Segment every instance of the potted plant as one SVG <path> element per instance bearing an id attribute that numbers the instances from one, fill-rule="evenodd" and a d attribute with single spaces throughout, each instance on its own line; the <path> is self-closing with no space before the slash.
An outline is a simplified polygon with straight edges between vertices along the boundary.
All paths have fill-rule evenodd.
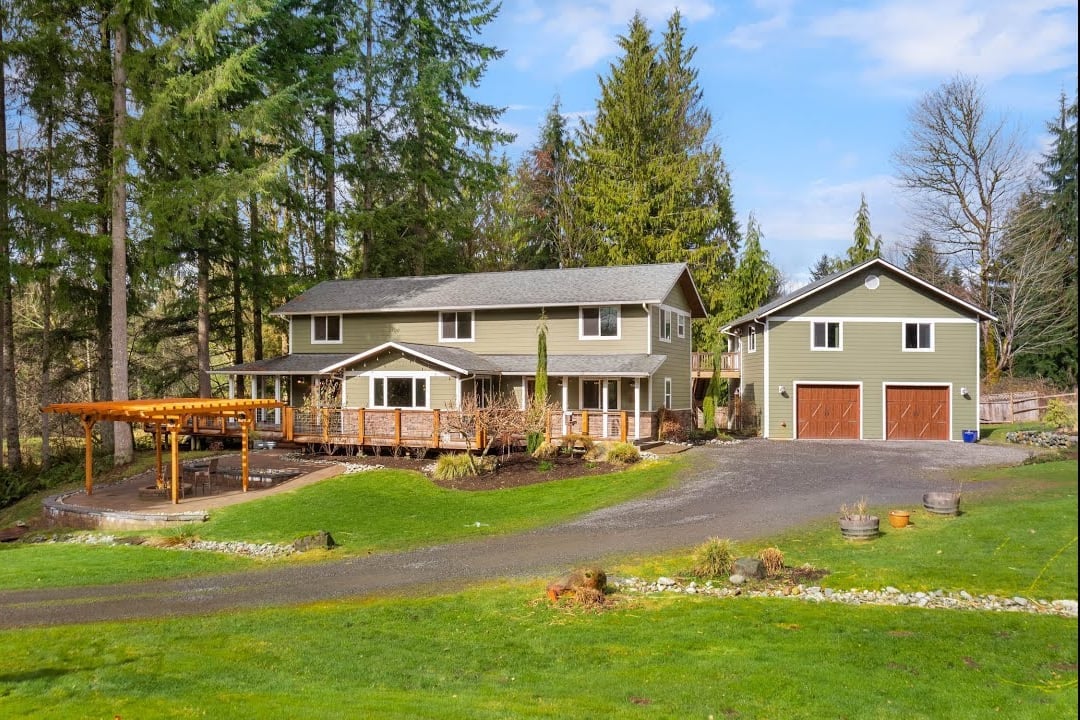
<path id="1" fill-rule="evenodd" d="M 839 523 L 842 535 L 846 540 L 867 540 L 875 538 L 879 535 L 879 517 L 868 513 L 866 498 L 860 498 L 859 501 L 850 506 L 846 504 L 841 504 Z"/>

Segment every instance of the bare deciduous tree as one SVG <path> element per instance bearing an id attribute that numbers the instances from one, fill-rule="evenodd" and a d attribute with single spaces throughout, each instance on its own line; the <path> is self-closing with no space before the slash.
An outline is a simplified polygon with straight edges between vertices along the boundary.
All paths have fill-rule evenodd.
<path id="1" fill-rule="evenodd" d="M 937 240 L 942 251 L 954 255 L 977 277 L 977 297 L 983 307 L 989 307 L 1001 236 L 1007 221 L 1007 214 L 1018 196 L 1024 180 L 1024 161 L 1016 131 L 1006 118 L 988 118 L 981 86 L 975 79 L 959 75 L 923 97 L 912 109 L 906 144 L 894 156 L 902 184 L 916 194 L 916 214 Z"/>
<path id="2" fill-rule="evenodd" d="M 1016 355 L 1038 351 L 1061 344 L 1074 332 L 1069 306 L 1076 302 L 1075 294 L 1069 292 L 1066 281 L 1070 267 L 1069 254 L 1058 247 L 1053 217 L 1041 206 L 1035 194 L 1024 196 L 1011 216 L 1007 231 L 1004 235 L 996 281 L 991 294 L 991 308 L 1000 320 L 992 329 L 998 346 L 998 370 L 1009 371 Z"/>

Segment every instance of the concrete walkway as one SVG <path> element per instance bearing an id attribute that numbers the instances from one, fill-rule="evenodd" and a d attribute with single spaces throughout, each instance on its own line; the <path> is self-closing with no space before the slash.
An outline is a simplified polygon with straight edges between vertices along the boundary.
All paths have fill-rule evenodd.
<path id="1" fill-rule="evenodd" d="M 1026 450 L 1009 447 L 944 443 L 826 442 L 783 442 L 755 440 L 735 445 L 696 448 L 685 456 L 691 461 L 685 476 L 675 487 L 656 495 L 595 512 L 574 521 L 526 533 L 317 564 L 273 566 L 251 572 L 113 586 L 0 592 L 0 628 L 188 615 L 402 591 L 456 589 L 466 582 L 503 577 L 554 576 L 575 565 L 602 561 L 616 555 L 660 552 L 690 546 L 714 535 L 740 540 L 769 534 L 800 523 L 836 514 L 840 504 L 866 497 L 872 506 L 917 508 L 925 491 L 952 488 L 945 476 L 951 467 L 1015 464 L 1028 456 Z M 964 493 L 980 491 L 969 486 Z"/>

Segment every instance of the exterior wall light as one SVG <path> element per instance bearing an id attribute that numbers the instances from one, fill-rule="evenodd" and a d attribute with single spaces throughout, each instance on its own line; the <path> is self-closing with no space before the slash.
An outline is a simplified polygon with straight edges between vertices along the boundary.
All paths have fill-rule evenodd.
<path id="1" fill-rule="evenodd" d="M 787 391 L 784 385 L 779 385 L 778 388 L 778 393 L 782 396 L 786 396 L 787 392 Z"/>

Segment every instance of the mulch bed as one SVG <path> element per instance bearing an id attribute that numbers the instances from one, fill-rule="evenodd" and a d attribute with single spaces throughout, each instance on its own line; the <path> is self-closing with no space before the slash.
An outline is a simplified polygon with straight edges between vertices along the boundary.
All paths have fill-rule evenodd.
<path id="1" fill-rule="evenodd" d="M 545 464 L 526 454 L 518 452 L 507 455 L 497 455 L 499 463 L 495 472 L 448 481 L 433 479 L 435 483 L 444 488 L 467 491 L 477 491 L 519 487 L 569 478 L 607 474 L 624 469 L 624 466 L 586 461 L 579 457 L 558 456 Z M 433 459 L 417 459 L 406 456 L 387 455 L 359 456 L 348 460 L 361 464 L 381 465 L 387 468 L 422 472 L 424 467 L 433 464 Z M 334 460 L 343 460 L 340 456 Z"/>

